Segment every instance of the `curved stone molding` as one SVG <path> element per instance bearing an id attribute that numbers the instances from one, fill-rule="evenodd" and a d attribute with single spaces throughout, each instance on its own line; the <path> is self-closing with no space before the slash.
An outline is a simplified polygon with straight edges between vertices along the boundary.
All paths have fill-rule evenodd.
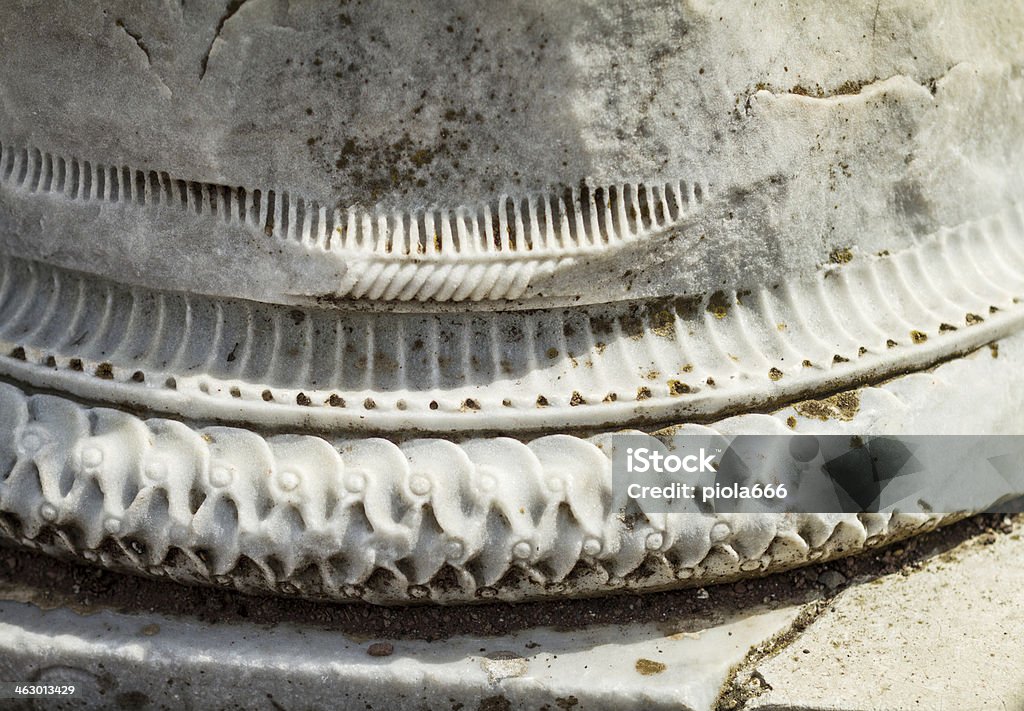
<path id="1" fill-rule="evenodd" d="M 739 515 L 647 516 L 615 502 L 609 487 L 608 436 L 545 436 L 525 441 L 504 437 L 477 437 L 456 441 L 434 438 L 320 437 L 307 434 L 264 435 L 244 428 L 205 425 L 136 415 L 47 395 L 29 395 L 16 386 L 0 383 L 0 535 L 19 544 L 128 571 L 194 582 L 337 600 L 360 599 L 381 603 L 442 602 L 590 594 L 720 582 L 849 554 L 954 520 L 957 515 Z M 1024 354 L 1024 335 L 1019 334 L 965 357 L 837 398 L 798 404 L 771 415 L 745 414 L 718 421 L 710 428 L 687 422 L 665 433 L 862 433 L 1019 432 L 1021 412 L 1016 393 Z"/>
<path id="2" fill-rule="evenodd" d="M 381 438 L 328 440 L 308 435 L 263 436 L 237 427 L 197 427 L 171 420 L 145 420 L 121 411 L 85 407 L 53 396 L 28 396 L 13 386 L 0 384 L 0 525 L 5 536 L 31 546 L 141 572 L 185 580 L 316 597 L 394 602 L 517 599 L 554 594 L 588 595 L 622 588 L 645 589 L 710 582 L 785 568 L 879 544 L 953 520 L 956 515 L 703 514 L 649 517 L 613 499 L 606 437 L 545 436 L 526 443 L 503 437 L 465 440 L 417 439 L 397 443 Z M 781 428 L 774 418 L 752 416 L 751 426 Z"/>
<path id="3" fill-rule="evenodd" d="M 812 279 L 751 289 L 725 290 L 698 297 L 536 311 L 412 314 L 303 309 L 129 287 L 10 257 L 0 257 L 0 373 L 30 384 L 98 400 L 175 414 L 186 402 L 190 416 L 279 427 L 488 431 L 512 426 L 523 432 L 548 427 L 595 427 L 680 419 L 707 420 L 928 366 L 1008 334 L 1024 323 L 1024 219 L 1020 206 L 985 220 L 938 232 L 912 249 L 892 255 L 860 255 L 828 266 Z"/>
<path id="4" fill-rule="evenodd" d="M 718 582 L 847 554 L 940 524 L 956 516 L 695 515 L 676 518 L 641 515 L 611 495 L 608 441 L 613 431 L 806 432 L 824 422 L 846 434 L 941 430 L 953 405 L 972 412 L 963 428 L 1020 429 L 1019 356 L 978 362 L 979 347 L 1024 337 L 1023 71 L 1020 7 L 935 9 L 905 0 L 886 6 L 862 0 L 837 13 L 772 3 L 742 8 L 723 3 L 374 3 L 340 9 L 322 3 L 120 4 L 89 0 L 53 9 L 37 1 L 6 14 L 0 55 L 12 58 L 0 84 L 0 538 L 133 571 L 261 591 L 384 602 L 510 600 Z M 941 381 L 970 361 L 958 391 Z"/>
<path id="5" fill-rule="evenodd" d="M 355 206 L 339 209 L 317 200 L 274 189 L 234 187 L 181 179 L 162 171 L 108 165 L 0 142 L 0 187 L 22 196 L 44 196 L 65 201 L 65 206 L 107 204 L 125 212 L 124 220 L 138 220 L 138 210 L 156 210 L 172 221 L 175 213 L 194 215 L 211 223 L 208 229 L 217 230 L 217 223 L 234 224 L 271 239 L 298 244 L 313 253 L 335 254 L 345 266 L 344 279 L 330 292 L 333 298 L 395 301 L 467 301 L 519 299 L 535 277 L 550 276 L 558 267 L 578 257 L 604 254 L 682 225 L 705 199 L 706 186 L 684 181 L 661 184 L 628 183 L 594 187 L 585 183 L 541 194 L 503 195 L 489 203 L 401 212 Z"/>
<path id="6" fill-rule="evenodd" d="M 609 496 L 607 434 L 587 439 L 563 435 L 543 437 L 525 443 L 507 438 L 475 438 L 458 443 L 428 438 L 400 442 L 293 435 L 264 436 L 238 428 L 200 426 L 84 406 L 53 396 L 29 396 L 14 386 L 0 385 L 0 525 L 4 536 L 28 546 L 131 571 L 253 590 L 382 602 L 451 601 L 597 593 L 717 582 L 851 553 L 938 525 L 955 517 L 852 515 L 650 517 L 623 508 Z M 705 427 L 686 423 L 666 433 L 716 433 L 910 433 L 1019 432 L 1022 412 L 1014 392 L 1024 360 L 1024 335 L 1019 335 L 933 369 L 847 394 L 851 403 L 809 402 L 768 415 L 742 414 Z"/>

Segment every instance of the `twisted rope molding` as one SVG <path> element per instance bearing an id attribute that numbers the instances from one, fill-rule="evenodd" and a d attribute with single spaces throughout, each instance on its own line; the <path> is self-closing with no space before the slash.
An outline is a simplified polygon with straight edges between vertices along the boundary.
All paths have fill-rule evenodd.
<path id="1" fill-rule="evenodd" d="M 588 595 L 625 588 L 644 589 L 703 584 L 782 569 L 880 544 L 954 520 L 958 516 L 917 514 L 645 515 L 612 499 L 607 435 L 586 439 L 565 435 L 544 436 L 525 444 L 509 438 L 472 439 L 457 443 L 440 439 L 419 439 L 398 443 L 378 438 L 329 440 L 309 435 L 262 436 L 236 427 L 203 427 L 80 405 L 55 396 L 30 396 L 13 386 L 0 383 L 0 532 L 21 544 L 114 567 L 186 581 L 339 600 L 456 602 L 495 598 L 514 600 L 553 595 Z M 775 418 L 751 415 L 750 423 L 762 431 L 784 429 Z"/>
<path id="2" fill-rule="evenodd" d="M 449 430 L 537 429 L 715 417 L 923 367 L 1004 336 L 1024 324 L 1024 213 L 1018 204 L 1003 213 L 938 233 L 911 250 L 831 266 L 808 280 L 748 290 L 726 290 L 699 297 L 535 311 L 427 314 L 371 313 L 289 307 L 124 286 L 0 254 L 0 373 L 30 384 L 94 399 L 174 413 L 187 401 L 191 416 L 280 427 Z"/>
<path id="3" fill-rule="evenodd" d="M 513 300 L 521 297 L 530 283 L 578 257 L 605 253 L 682 225 L 705 203 L 707 187 L 698 182 L 676 181 L 660 184 L 629 183 L 601 186 L 582 184 L 519 196 L 502 195 L 490 202 L 447 208 L 432 207 L 408 212 L 356 206 L 342 209 L 288 191 L 234 187 L 171 177 L 167 172 L 111 165 L 0 142 L 0 186 L 19 194 L 58 197 L 72 204 L 105 203 L 128 209 L 170 210 L 252 229 L 274 239 L 301 244 L 312 252 L 333 253 L 343 257 L 348 270 L 333 292 L 338 298 L 409 301 Z"/>

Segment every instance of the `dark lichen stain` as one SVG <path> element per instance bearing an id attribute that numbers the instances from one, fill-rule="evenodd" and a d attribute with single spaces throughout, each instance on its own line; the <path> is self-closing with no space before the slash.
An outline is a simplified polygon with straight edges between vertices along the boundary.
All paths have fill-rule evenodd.
<path id="1" fill-rule="evenodd" d="M 789 416 L 786 420 L 787 426 L 792 429 L 795 429 L 797 425 L 797 419 L 793 416 Z"/>
<path id="2" fill-rule="evenodd" d="M 479 402 L 472 398 L 468 398 L 463 401 L 462 407 L 463 410 L 479 410 L 480 406 Z"/>
<path id="3" fill-rule="evenodd" d="M 306 314 L 301 310 L 297 309 L 293 309 L 288 312 L 289 316 L 292 320 L 295 325 L 301 325 L 306 318 Z"/>
<path id="4" fill-rule="evenodd" d="M 24 361 L 26 360 L 26 354 L 24 348 L 19 346 L 12 349 L 9 356 L 14 359 Z"/>
<path id="5" fill-rule="evenodd" d="M 847 80 L 834 89 L 831 93 L 833 96 L 846 95 L 852 95 L 860 93 L 864 86 L 879 81 L 877 76 L 867 80 Z"/>
<path id="6" fill-rule="evenodd" d="M 669 393 L 672 395 L 680 395 L 690 393 L 691 389 L 689 385 L 683 382 L 676 380 L 668 380 Z"/>
<path id="7" fill-rule="evenodd" d="M 270 390 L 264 390 L 261 395 L 262 399 L 267 402 L 274 401 L 274 396 Z"/>
<path id="8" fill-rule="evenodd" d="M 892 339 L 888 339 L 886 343 L 887 348 L 893 348 L 898 346 L 898 342 Z"/>
<path id="9" fill-rule="evenodd" d="M 477 707 L 477 711 L 512 711 L 514 708 L 508 698 L 502 695 L 482 698 Z"/>
<path id="10" fill-rule="evenodd" d="M 296 395 L 296 403 L 301 406 L 307 406 L 311 405 L 311 400 L 305 393 L 301 392 Z"/>
<path id="11" fill-rule="evenodd" d="M 331 394 L 326 403 L 333 407 L 345 407 L 345 400 L 337 394 Z"/>
<path id="12" fill-rule="evenodd" d="M 723 291 L 715 291 L 709 298 L 706 310 L 717 318 L 722 319 L 726 317 L 731 306 L 729 299 Z"/>
<path id="13" fill-rule="evenodd" d="M 549 406 L 549 402 L 547 398 L 542 395 L 538 395 L 536 402 L 537 407 L 545 407 Z"/>
<path id="14" fill-rule="evenodd" d="M 573 391 L 572 395 L 569 402 L 570 406 L 578 406 L 586 403 L 586 401 L 581 394 L 577 391 Z"/>
<path id="15" fill-rule="evenodd" d="M 830 262 L 837 264 L 846 264 L 852 261 L 854 256 L 852 252 L 849 248 L 837 248 L 832 251 L 829 256 Z"/>
<path id="16" fill-rule="evenodd" d="M 939 332 L 950 332 L 958 330 L 957 327 L 947 323 L 942 323 L 939 327 Z"/>
<path id="17" fill-rule="evenodd" d="M 672 303 L 672 307 L 677 315 L 682 319 L 689 320 L 696 318 L 700 310 L 702 300 L 702 296 L 678 296 L 673 299 Z"/>
<path id="18" fill-rule="evenodd" d="M 363 404 L 365 409 L 370 410 L 375 409 L 376 405 L 375 401 L 371 398 L 366 398 Z"/>
<path id="19" fill-rule="evenodd" d="M 657 310 L 651 316 L 651 329 L 656 335 L 666 338 L 675 338 L 675 320 L 673 314 L 666 310 Z"/>
<path id="20" fill-rule="evenodd" d="M 613 321 L 611 318 L 604 316 L 596 316 L 591 318 L 591 327 L 594 333 L 607 335 L 612 333 L 614 326 Z"/>
<path id="21" fill-rule="evenodd" d="M 637 340 L 641 339 L 644 335 L 645 331 L 643 320 L 638 317 L 633 315 L 626 315 L 620 318 L 620 325 L 624 334 L 628 337 Z"/>
<path id="22" fill-rule="evenodd" d="M 773 381 L 777 381 L 783 378 L 783 372 L 779 369 L 773 366 L 769 371 L 769 378 Z"/>
<path id="23" fill-rule="evenodd" d="M 165 387 L 172 390 L 176 390 L 176 380 L 172 377 L 168 377 L 165 381 Z"/>
<path id="24" fill-rule="evenodd" d="M 552 359 L 556 359 L 559 355 L 559 350 L 553 347 L 546 350 L 546 354 L 547 358 Z"/>
<path id="25" fill-rule="evenodd" d="M 112 364 L 105 362 L 98 365 L 95 371 L 95 376 L 101 379 L 108 380 L 112 380 L 114 376 Z"/>
<path id="26" fill-rule="evenodd" d="M 138 383 L 143 383 L 145 380 L 145 374 L 141 371 L 136 371 L 132 374 L 131 379 L 132 381 Z"/>
<path id="27" fill-rule="evenodd" d="M 786 89 L 779 88 L 766 81 L 757 82 L 753 86 L 753 91 L 769 91 L 776 94 L 791 94 L 809 98 L 822 99 L 840 96 L 852 96 L 860 93 L 865 86 L 879 81 L 879 77 L 874 77 L 870 79 L 847 80 L 830 89 L 824 87 L 817 83 L 810 85 L 798 84 Z"/>
<path id="28" fill-rule="evenodd" d="M 376 202 L 386 195 L 406 194 L 426 186 L 429 179 L 444 180 L 450 177 L 449 168 L 458 170 L 459 156 L 471 146 L 467 138 L 459 138 L 466 124 L 466 110 L 449 110 L 443 114 L 444 122 L 438 133 L 438 139 L 428 144 L 418 143 L 408 132 L 404 132 L 395 140 L 362 141 L 350 136 L 340 144 L 336 141 L 318 141 L 310 145 L 310 151 L 316 161 L 329 170 L 332 163 L 336 173 L 335 185 L 340 199 L 349 204 L 364 202 Z M 422 104 L 413 110 L 414 115 L 424 108 Z"/>
<path id="29" fill-rule="evenodd" d="M 926 342 L 928 338 L 927 334 L 917 330 L 910 331 L 910 333 L 912 340 L 915 344 L 920 344 Z"/>
<path id="30" fill-rule="evenodd" d="M 860 404 L 859 391 L 846 391 L 821 400 L 807 400 L 794 405 L 794 410 L 803 417 L 825 421 L 832 419 L 846 421 L 852 420 L 859 413 Z"/>
<path id="31" fill-rule="evenodd" d="M 652 397 L 652 391 L 647 387 L 642 387 L 637 390 L 636 400 L 644 400 L 648 399 Z"/>
<path id="32" fill-rule="evenodd" d="M 144 693 L 139 691 L 118 692 L 114 698 L 115 706 L 124 711 L 140 711 L 151 707 L 151 698 Z"/>
<path id="33" fill-rule="evenodd" d="M 999 354 L 999 343 L 990 343 L 989 347 L 992 358 L 998 358 Z"/>
<path id="34" fill-rule="evenodd" d="M 419 169 L 429 164 L 434 158 L 433 153 L 427 149 L 419 149 L 412 153 L 410 157 L 410 162 Z"/>
<path id="35" fill-rule="evenodd" d="M 608 403 L 615 402 L 617 399 L 617 394 L 613 392 L 606 395 L 603 399 L 603 402 Z"/>
<path id="36" fill-rule="evenodd" d="M 972 326 L 984 322 L 984 318 L 976 314 L 972 313 L 967 313 L 965 318 L 967 325 Z"/>
<path id="37" fill-rule="evenodd" d="M 227 362 L 233 362 L 236 358 L 236 352 L 240 344 L 236 342 L 231 350 L 226 357 Z"/>
<path id="38" fill-rule="evenodd" d="M 230 393 L 232 397 L 236 398 L 240 398 L 241 394 L 240 389 L 236 386 L 234 386 L 230 388 Z"/>
<path id="39" fill-rule="evenodd" d="M 635 666 L 636 671 L 642 675 L 646 676 L 658 674 L 663 672 L 666 670 L 667 666 L 663 663 L 644 658 L 641 658 L 636 661 Z"/>
<path id="40" fill-rule="evenodd" d="M 802 367 L 807 368 L 809 368 L 813 367 L 813 363 L 809 360 L 806 359 L 802 361 Z"/>
<path id="41" fill-rule="evenodd" d="M 84 370 L 82 361 L 78 358 L 72 358 L 69 362 L 69 368 L 74 371 L 81 372 Z"/>
<path id="42" fill-rule="evenodd" d="M 375 657 L 381 657 L 392 656 L 394 649 L 392 644 L 388 642 L 374 642 L 367 647 L 367 655 Z"/>
<path id="43" fill-rule="evenodd" d="M 833 363 L 836 364 L 845 363 L 849 362 L 849 359 L 842 356 L 838 354 L 833 355 Z"/>

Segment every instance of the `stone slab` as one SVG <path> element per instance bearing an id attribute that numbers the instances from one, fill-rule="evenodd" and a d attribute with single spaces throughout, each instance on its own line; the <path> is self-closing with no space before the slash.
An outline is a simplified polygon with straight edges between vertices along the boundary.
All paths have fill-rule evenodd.
<path id="1" fill-rule="evenodd" d="M 785 648 L 746 671 L 747 678 L 755 678 L 764 693 L 740 708 L 785 711 L 865 711 L 907 709 L 959 710 L 1024 709 L 1024 658 L 1021 654 L 1024 623 L 1024 540 L 1020 524 L 1005 536 L 985 535 L 935 558 L 913 573 L 888 575 L 846 590 Z"/>
<path id="2" fill-rule="evenodd" d="M 741 660 L 750 647 L 787 627 L 799 611 L 795 606 L 735 619 L 694 632 L 667 634 L 653 625 L 599 626 L 576 633 L 537 628 L 498 638 L 458 637 L 441 642 L 358 640 L 335 633 L 282 625 L 269 630 L 252 624 L 209 625 L 157 615 L 129 615 L 106 611 L 85 616 L 66 608 L 43 611 L 31 604 L 5 600 L 0 605 L 0 679 L 80 684 L 86 691 L 76 699 L 90 706 L 116 705 L 141 708 L 257 708 L 464 709 L 559 708 L 616 709 L 641 704 L 644 708 L 710 711 L 731 668 Z"/>

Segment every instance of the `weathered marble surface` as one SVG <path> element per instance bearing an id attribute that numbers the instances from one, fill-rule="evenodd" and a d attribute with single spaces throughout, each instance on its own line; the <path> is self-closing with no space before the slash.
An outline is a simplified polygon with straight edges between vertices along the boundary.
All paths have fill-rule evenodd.
<path id="1" fill-rule="evenodd" d="M 0 141 L 80 160 L 166 173 L 170 178 L 302 196 L 328 208 L 409 211 L 489 204 L 500 196 L 559 195 L 565 187 L 684 182 L 705 186 L 703 209 L 658 238 L 577 259 L 535 276 L 521 296 L 596 301 L 662 294 L 701 294 L 720 287 L 771 283 L 813 270 L 839 250 L 866 255 L 909 247 L 940 228 L 991 214 L 1019 198 L 1024 168 L 1021 70 L 1024 48 L 1024 11 L 1018 3 L 948 3 L 939 8 L 911 1 L 844 3 L 841 13 L 826 3 L 790 7 L 761 3 L 423 3 L 326 4 L 255 0 L 225 3 L 23 2 L 6 14 L 0 41 Z M 4 249 L 133 283 L 276 301 L 337 293 L 353 260 L 340 253 L 270 239 L 250 226 L 127 209 L 120 203 L 86 207 L 4 194 L 0 208 Z"/>
<path id="2" fill-rule="evenodd" d="M 715 427 L 734 431 L 1013 432 L 1021 428 L 1020 328 L 1024 325 L 1024 11 L 1017 3 L 922 5 L 916 2 L 748 6 L 731 3 L 375 3 L 371 6 L 234 0 L 226 3 L 24 2 L 6 9 L 0 35 L 0 474 L 0 534 L 25 544 L 151 574 L 281 593 L 389 602 L 580 594 L 721 581 L 832 557 L 933 527 L 943 516 L 631 519 L 608 497 L 608 434 L 629 427 Z M 863 405 L 818 426 L 798 401 L 838 391 L 861 392 Z M 1003 360 L 979 361 L 977 349 L 1002 338 Z"/>

